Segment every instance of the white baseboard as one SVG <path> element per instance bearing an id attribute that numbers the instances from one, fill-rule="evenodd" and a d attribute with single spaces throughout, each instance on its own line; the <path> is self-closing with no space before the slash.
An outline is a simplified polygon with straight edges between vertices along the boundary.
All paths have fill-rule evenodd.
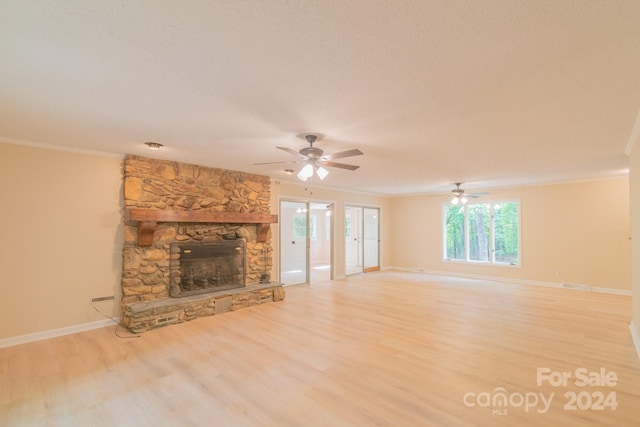
<path id="1" fill-rule="evenodd" d="M 637 353 L 639 358 L 640 358 L 640 335 L 633 321 L 630 324 L 630 329 L 633 342 Z"/>
<path id="2" fill-rule="evenodd" d="M 632 291 L 628 290 L 624 290 L 609 288 L 598 287 L 594 287 L 590 289 L 593 291 L 591 292 L 603 293 L 632 296 Z"/>
<path id="3" fill-rule="evenodd" d="M 38 341 L 76 333 L 100 328 L 110 326 L 115 326 L 115 323 L 109 319 L 101 320 L 77 325 L 39 332 L 19 336 L 0 339 L 0 348 L 9 347 L 21 344 Z"/>
<path id="4" fill-rule="evenodd" d="M 588 285 L 576 285 L 569 288 L 562 283 L 539 281 L 523 279 L 473 274 L 448 272 L 444 271 L 421 269 L 423 268 L 394 267 L 386 267 L 385 270 L 395 270 L 443 276 L 456 277 L 496 282 L 521 284 L 559 288 L 566 289 L 571 289 L 585 291 L 585 290 L 598 293 L 605 293 L 632 296 L 631 290 L 622 290 L 610 288 L 596 287 L 592 287 Z"/>

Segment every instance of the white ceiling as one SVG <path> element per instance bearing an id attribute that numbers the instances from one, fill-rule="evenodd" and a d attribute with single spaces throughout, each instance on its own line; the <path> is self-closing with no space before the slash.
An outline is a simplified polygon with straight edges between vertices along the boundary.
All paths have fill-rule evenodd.
<path id="1" fill-rule="evenodd" d="M 168 1 L 49 0 L 45 1 L 0 0 L 0 141 L 45 144 L 113 153 L 132 153 L 263 174 L 279 180 L 293 179 L 281 172 L 288 165 L 256 166 L 252 163 L 290 160 L 294 157 L 274 147 L 283 146 L 297 150 L 307 145 L 299 135 L 316 131 L 324 136 L 317 145 L 328 153 L 359 147 L 366 155 L 339 160 L 361 166 L 356 172 L 333 169 L 322 185 L 385 194 L 409 194 L 449 190 L 459 180 L 469 189 L 585 179 L 624 174 L 628 170 L 625 148 L 639 137 L 633 130 L 640 106 L 640 0 L 543 0 L 527 1 L 505 0 L 289 0 Z M 145 150 L 144 140 L 166 145 L 159 153 Z"/>

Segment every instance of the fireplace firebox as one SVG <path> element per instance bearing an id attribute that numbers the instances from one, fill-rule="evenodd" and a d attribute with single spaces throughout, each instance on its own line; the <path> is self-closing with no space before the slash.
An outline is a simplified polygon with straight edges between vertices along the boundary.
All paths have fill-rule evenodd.
<path id="1" fill-rule="evenodd" d="M 202 244 L 191 243 L 187 244 L 171 244 L 170 275 L 170 297 L 179 297 L 238 288 L 246 286 L 246 271 L 245 267 L 246 253 L 244 241 L 240 240 L 233 240 Z"/>

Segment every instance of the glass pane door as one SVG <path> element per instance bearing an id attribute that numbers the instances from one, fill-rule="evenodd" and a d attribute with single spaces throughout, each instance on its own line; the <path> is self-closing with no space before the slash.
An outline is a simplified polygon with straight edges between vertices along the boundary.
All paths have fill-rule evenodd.
<path id="1" fill-rule="evenodd" d="M 345 271 L 347 275 L 359 273 L 363 272 L 363 262 L 362 237 L 362 207 L 345 206 L 345 213 Z"/>
<path id="2" fill-rule="evenodd" d="M 363 264 L 365 272 L 380 270 L 379 263 L 379 209 L 375 208 L 363 208 L 363 255 L 364 260 Z"/>
<path id="3" fill-rule="evenodd" d="M 285 285 L 308 283 L 308 229 L 307 224 L 309 220 L 308 204 L 304 202 L 281 201 L 280 204 L 280 280 Z"/>
<path id="4" fill-rule="evenodd" d="M 346 263 L 345 270 L 346 275 L 379 270 L 379 209 L 353 206 L 345 206 L 345 259 Z"/>

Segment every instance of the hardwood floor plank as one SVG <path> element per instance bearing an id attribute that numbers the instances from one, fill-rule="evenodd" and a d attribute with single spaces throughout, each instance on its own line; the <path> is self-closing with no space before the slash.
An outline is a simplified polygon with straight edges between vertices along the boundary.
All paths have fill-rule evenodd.
<path id="1" fill-rule="evenodd" d="M 640 426 L 640 363 L 630 337 L 631 298 L 626 296 L 388 271 L 382 271 L 311 286 L 287 287 L 286 300 L 149 331 L 138 338 L 117 338 L 109 327 L 34 343 L 0 349 L 0 425 L 5 426 L 287 426 L 566 426 Z M 581 404 L 613 391 L 618 408 L 568 410 L 569 398 L 564 393 L 582 394 Z M 577 386 L 576 370 L 582 367 L 590 374 L 604 369 L 617 375 L 615 386 Z M 539 367 L 572 374 L 565 385 L 537 384 Z M 482 404 L 501 392 L 516 400 L 505 405 Z M 526 409 L 517 399 L 538 399 L 552 396 L 546 409 L 540 401 Z"/>

